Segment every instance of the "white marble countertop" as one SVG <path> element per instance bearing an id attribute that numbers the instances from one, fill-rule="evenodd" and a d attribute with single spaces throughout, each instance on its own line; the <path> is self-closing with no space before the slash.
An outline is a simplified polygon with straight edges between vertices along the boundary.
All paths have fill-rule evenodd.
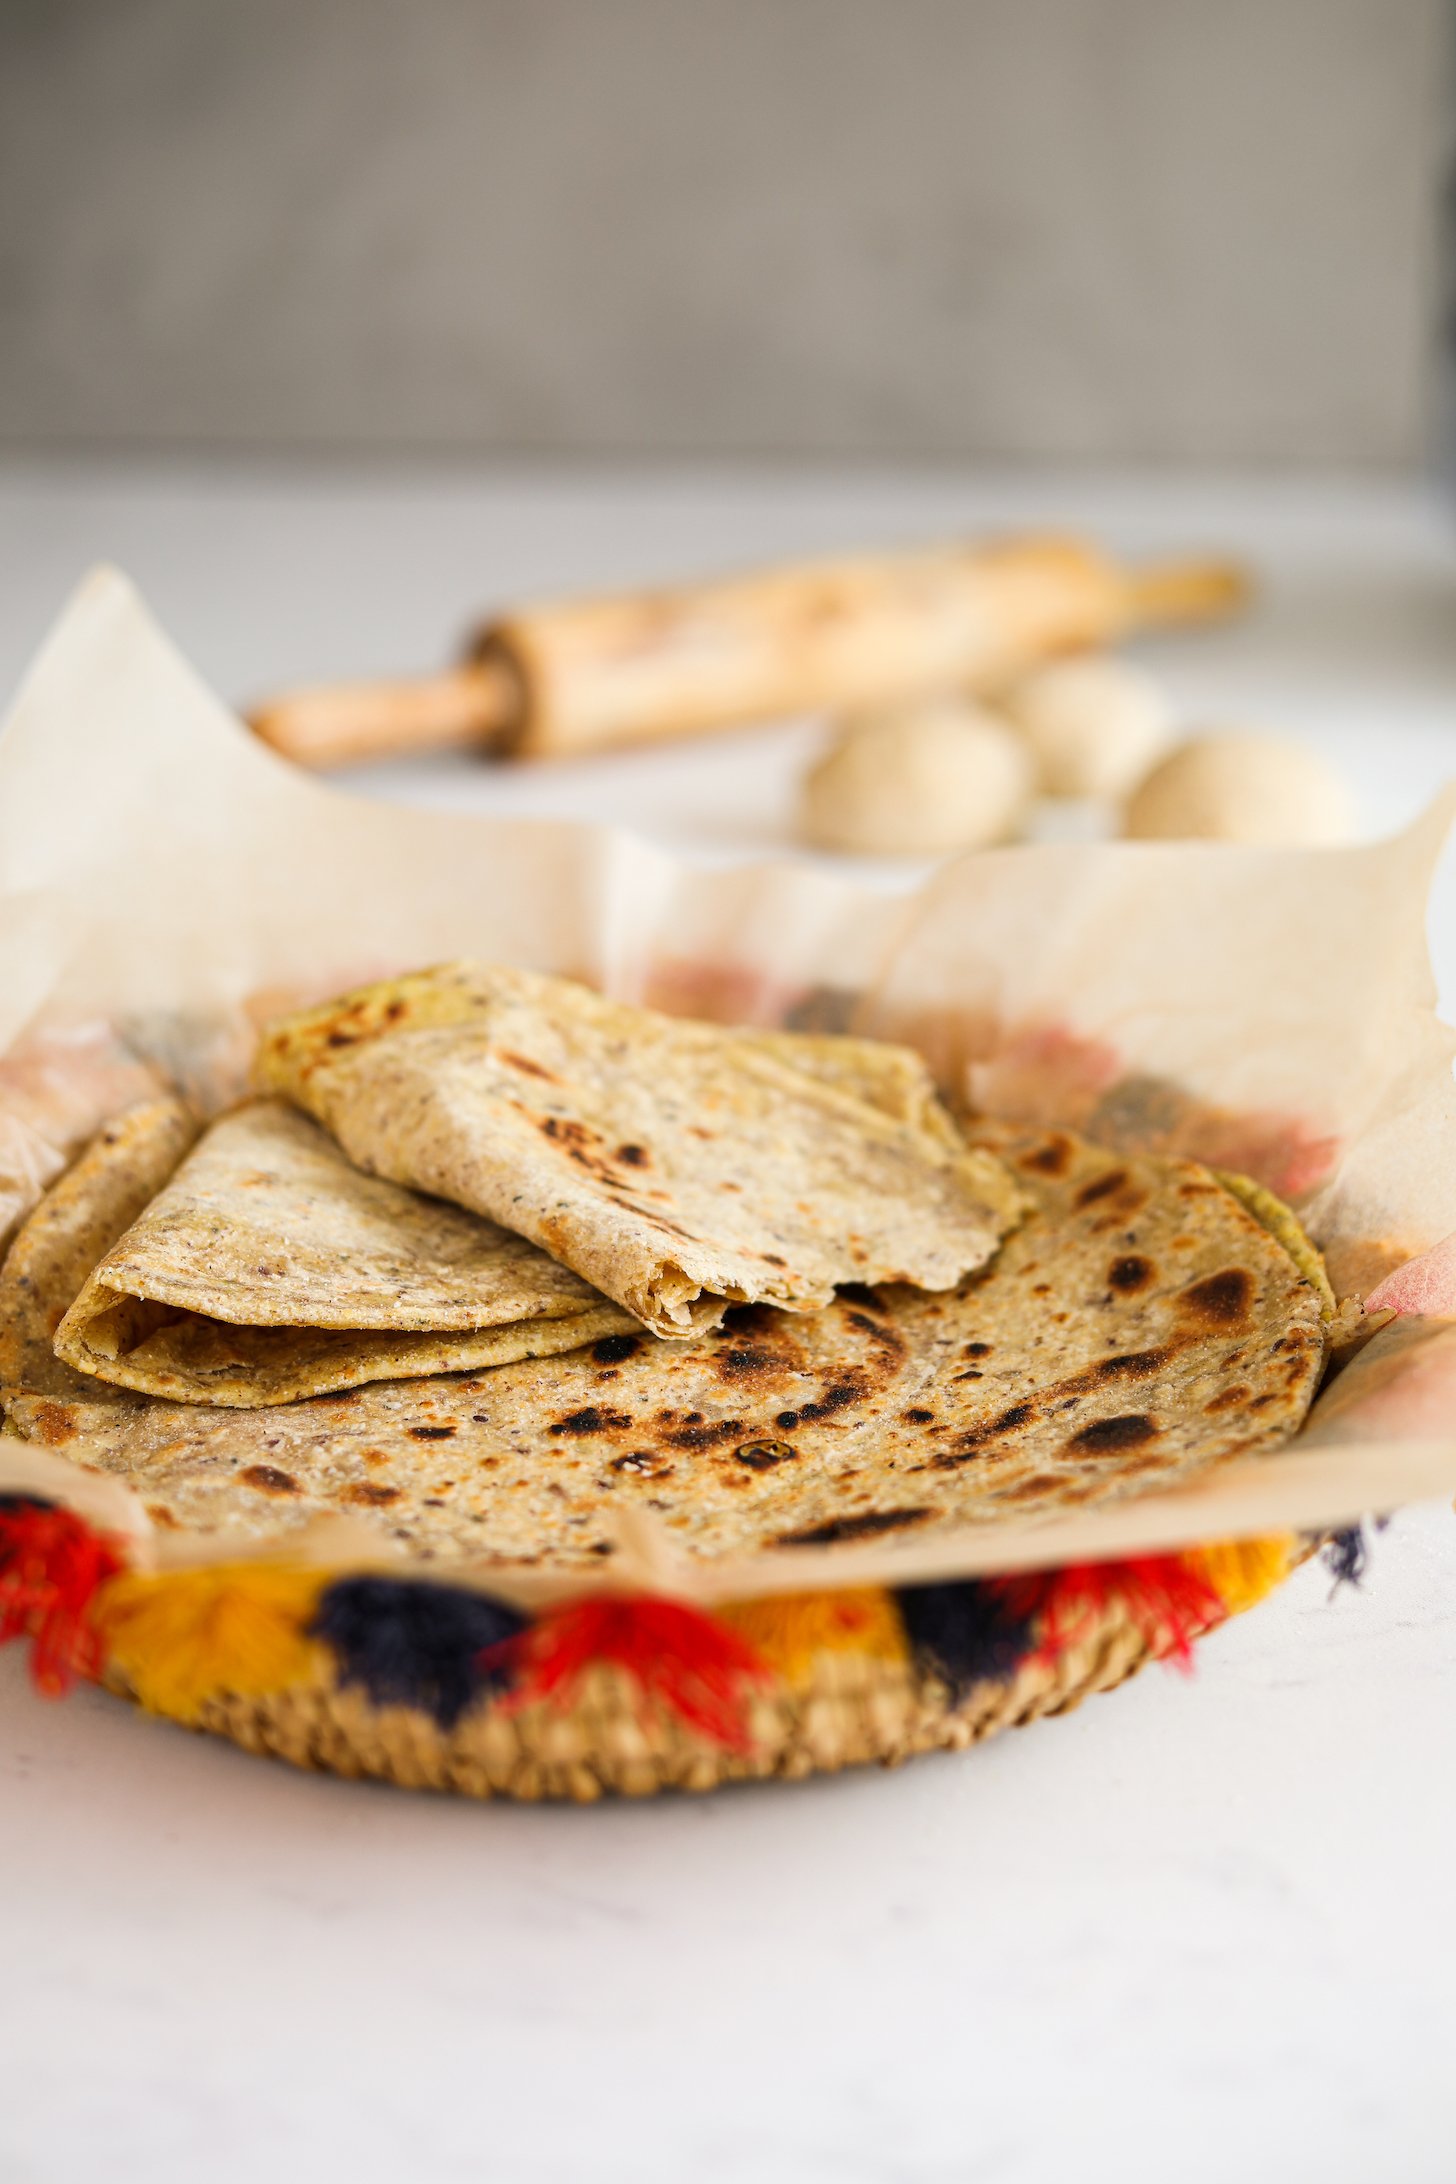
<path id="1" fill-rule="evenodd" d="M 0 2175 L 6 2183 L 235 2184 L 262 2178 L 575 2184 L 1010 2184 L 1380 2178 L 1438 2184 L 1456 2174 L 1456 1861 L 1456 1523 L 1439 1508 L 1405 1514 L 1379 1543 L 1366 1588 L 1334 1599 L 1318 1565 L 1205 1645 L 1192 1680 L 1155 1670 L 1068 1718 L 898 1772 L 587 1811 L 473 1806 L 293 1774 L 82 1693 L 62 1707 L 36 1701 L 13 1653 L 0 1658 L 0 1852 L 7 1881 L 0 1983 Z M 1210 544 L 1247 551 L 1267 575 L 1265 608 L 1239 629 L 1152 647 L 1188 719 L 1240 718 L 1304 734 L 1350 768 L 1370 831 L 1401 822 L 1456 765 L 1456 542 L 1437 505 L 1400 491 L 1321 486 L 760 476 L 252 476 L 92 467 L 0 471 L 0 683 L 9 688 L 71 583 L 98 557 L 125 566 L 197 666 L 231 696 L 298 676 L 430 665 L 493 602 L 792 553 L 1029 522 L 1085 523 L 1130 550 Z M 390 769 L 358 787 L 443 805 L 621 818 L 704 859 L 787 849 L 792 780 L 811 726 L 516 775 L 461 759 Z M 1432 930 L 1445 995 L 1456 995 L 1456 906 L 1444 884 Z"/>

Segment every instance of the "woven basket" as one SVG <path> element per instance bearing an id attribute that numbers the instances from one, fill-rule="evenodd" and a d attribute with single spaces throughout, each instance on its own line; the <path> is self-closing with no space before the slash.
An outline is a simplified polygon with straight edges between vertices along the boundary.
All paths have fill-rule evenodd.
<path id="1" fill-rule="evenodd" d="M 263 1698 L 222 1695 L 207 1701 L 193 1726 L 303 1768 L 479 1797 L 592 1802 L 607 1793 L 641 1797 L 663 1789 L 703 1791 L 731 1781 L 802 1778 L 866 1764 L 894 1765 L 917 1754 L 964 1748 L 1002 1730 L 1072 1709 L 1088 1696 L 1123 1683 L 1151 1657 L 1146 1640 L 1120 1607 L 1113 1607 L 1052 1662 L 1032 1658 L 1005 1682 L 983 1682 L 958 1702 L 944 1682 L 910 1667 L 851 1655 L 819 1654 L 807 1686 L 753 1701 L 749 1711 L 752 1750 L 726 1751 L 660 1710 L 646 1711 L 623 1673 L 607 1666 L 589 1671 L 569 1708 L 541 1703 L 515 1709 L 485 1700 L 447 1732 L 428 1714 L 403 1706 L 375 1707 L 360 1691 L 324 1678 Z M 113 1677 L 111 1688 L 131 1696 Z"/>

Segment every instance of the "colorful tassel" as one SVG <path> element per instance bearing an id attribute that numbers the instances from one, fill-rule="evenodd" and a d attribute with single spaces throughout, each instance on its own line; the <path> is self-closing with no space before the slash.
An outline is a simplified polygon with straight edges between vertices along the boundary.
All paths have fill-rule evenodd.
<path id="1" fill-rule="evenodd" d="M 957 1701 L 963 1700 L 978 1684 L 1008 1681 L 1035 1646 L 1035 1614 L 1027 1607 L 1012 1601 L 992 1582 L 965 1580 L 904 1588 L 898 1595 L 900 1609 L 918 1664 L 947 1681 Z"/>
<path id="2" fill-rule="evenodd" d="M 1189 1665 L 1192 1641 L 1227 1614 L 1222 1598 L 1191 1556 L 1166 1555 L 1070 1566 L 1056 1571 L 990 1580 L 995 1592 L 1013 1614 L 1031 1617 L 1040 1629 L 1036 1657 L 1050 1662 L 1085 1637 L 1105 1613 L 1119 1608 L 1133 1622 L 1152 1654 Z"/>
<path id="3" fill-rule="evenodd" d="M 1288 1574 L 1299 1548 L 1295 1535 L 1283 1534 L 1221 1543 L 1194 1551 L 1186 1558 L 1217 1592 L 1228 1615 L 1242 1613 L 1272 1592 Z"/>
<path id="4" fill-rule="evenodd" d="M 556 1608 L 514 1639 L 492 1649 L 493 1665 L 505 1666 L 518 1680 L 508 1703 L 512 1708 L 542 1700 L 569 1707 L 585 1674 L 597 1665 L 614 1665 L 634 1683 L 643 1703 L 660 1705 L 710 1741 L 739 1752 L 751 1747 L 745 1709 L 750 1692 L 773 1681 L 767 1665 L 747 1639 L 727 1624 L 680 1603 L 651 1596 L 603 1596 Z"/>
<path id="5" fill-rule="evenodd" d="M 729 1604 L 718 1610 L 719 1620 L 737 1632 L 776 1676 L 795 1689 L 811 1682 L 816 1664 L 822 1655 L 848 1655 L 895 1664 L 905 1662 L 908 1651 L 905 1627 L 894 1595 L 880 1587 L 763 1597 Z"/>
<path id="6" fill-rule="evenodd" d="M 1356 1524 L 1337 1531 L 1328 1538 L 1321 1550 L 1321 1558 L 1334 1579 L 1333 1592 L 1344 1586 L 1360 1588 L 1369 1562 L 1369 1544 L 1363 1525 Z"/>
<path id="7" fill-rule="evenodd" d="M 29 1496 L 0 1495 L 0 1643 L 21 1638 L 31 1639 L 31 1674 L 37 1689 L 48 1697 L 64 1694 L 76 1678 L 95 1678 L 101 1666 L 102 1646 L 92 1613 L 98 1588 L 123 1567 L 116 1548 L 71 1511 Z"/>
<path id="8" fill-rule="evenodd" d="M 1114 1608 L 1130 1617 L 1153 1653 L 1187 1663 L 1194 1637 L 1264 1597 L 1287 1575 L 1299 1546 L 1291 1535 L 1221 1543 L 1186 1553 L 907 1588 L 830 1591 L 734 1602 L 715 1617 L 666 1598 L 605 1596 L 560 1606 L 531 1624 L 503 1601 L 463 1588 L 370 1574 L 327 1581 L 316 1571 L 244 1562 L 150 1578 L 125 1571 L 118 1548 L 71 1512 L 30 1495 L 0 1495 L 0 1640 L 30 1637 L 36 1686 L 54 1694 L 112 1664 L 148 1708 L 188 1722 L 215 1692 L 255 1695 L 288 1688 L 318 1671 L 320 1644 L 334 1652 L 341 1684 L 360 1686 L 375 1705 L 416 1707 L 450 1730 L 481 1695 L 514 1685 L 508 1704 L 569 1704 L 589 1669 L 608 1664 L 628 1676 L 644 1703 L 662 1707 L 705 1737 L 732 1750 L 748 1749 L 747 1699 L 776 1678 L 798 1689 L 811 1682 L 817 1660 L 835 1654 L 899 1663 L 911 1655 L 963 1696 L 979 1682 L 1007 1680 L 1029 1656 L 1054 1660 Z M 1359 1584 L 1368 1552 L 1362 1527 L 1336 1533 L 1323 1550 L 1338 1583 Z"/>
<path id="9" fill-rule="evenodd" d="M 320 1599 L 309 1632 L 331 1647 L 337 1659 L 340 1683 L 360 1687 L 375 1706 L 405 1705 L 428 1713 L 444 1730 L 452 1730 L 478 1697 L 509 1682 L 511 1672 L 502 1652 L 526 1630 L 525 1620 L 509 1606 L 481 1592 L 428 1582 L 370 1575 L 342 1579 L 329 1586 Z"/>
<path id="10" fill-rule="evenodd" d="M 188 1724 L 196 1720 L 206 1699 L 223 1692 L 249 1697 L 286 1689 L 306 1679 L 319 1668 L 320 1652 L 306 1633 L 324 1578 L 319 1571 L 250 1562 L 183 1571 L 155 1577 L 126 1574 L 113 1578 L 99 1594 L 95 1619 L 111 1665 L 125 1675 L 141 1705 Z"/>

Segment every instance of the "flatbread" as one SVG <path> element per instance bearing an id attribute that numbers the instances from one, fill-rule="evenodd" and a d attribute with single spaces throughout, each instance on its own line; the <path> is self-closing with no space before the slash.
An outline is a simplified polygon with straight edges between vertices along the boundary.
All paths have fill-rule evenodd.
<path id="1" fill-rule="evenodd" d="M 355 1170 L 323 1129 L 282 1102 L 258 1100 L 216 1121 L 162 1191 L 95 1266 L 55 1334 L 56 1355 L 77 1371 L 150 1394 L 243 1407 L 282 1402 L 378 1380 L 497 1365 L 552 1354 L 637 1325 L 630 1316 L 519 1236 L 479 1217 Z"/>
<path id="2" fill-rule="evenodd" d="M 0 1271 L 0 1389 L 24 1389 L 39 1395 L 90 1397 L 95 1386 L 54 1355 L 53 1343 L 61 1317 L 95 1265 L 162 1188 L 196 1138 L 199 1123 L 181 1100 L 162 1099 L 138 1105 L 105 1126 L 35 1210 L 16 1237 Z"/>
<path id="3" fill-rule="evenodd" d="M 376 986 L 274 1026 L 259 1048 L 259 1084 L 299 1103 L 326 1125 L 358 1167 L 459 1203 L 526 1236 L 661 1335 L 684 1338 L 719 1320 L 727 1302 L 763 1301 L 801 1312 L 823 1306 L 839 1282 L 891 1280 L 942 1290 L 988 1260 L 1018 1213 L 1017 1195 L 995 1157 L 955 1145 L 788 1061 L 765 1039 L 609 1002 L 576 983 L 465 963 Z"/>
<path id="4" fill-rule="evenodd" d="M 320 1125 L 280 1101 L 255 1101 L 215 1122 L 155 1203 L 141 1210 L 129 1179 L 136 1166 L 124 1147 L 115 1149 L 119 1184 L 139 1218 L 92 1269 L 107 1239 L 73 1261 L 81 1292 L 33 1367 L 70 1395 L 94 1395 L 77 1374 L 171 1399 L 255 1407 L 392 1378 L 485 1367 L 566 1350 L 639 1323 L 526 1240 L 475 1215 L 356 1170 Z M 955 1145 L 961 1143 L 920 1057 L 907 1048 L 849 1037 L 766 1031 L 749 1035 L 765 1051 Z"/>
<path id="5" fill-rule="evenodd" d="M 1320 1293 L 1283 1247 L 1208 1171 L 1189 1162 L 1111 1154 L 1061 1132 L 1024 1136 L 986 1126 L 980 1132 L 1026 1183 L 1034 1208 L 991 1266 L 942 1295 L 891 1285 L 847 1291 L 814 1316 L 747 1306 L 691 1348 L 621 1333 L 564 1356 L 473 1375 L 391 1383 L 332 1398 L 248 1413 L 115 1397 L 86 1403 L 13 1397 L 8 1415 L 21 1433 L 135 1485 L 158 1523 L 203 1528 L 237 1544 L 328 1512 L 375 1511 L 388 1532 L 423 1558 L 522 1561 L 570 1571 L 609 1552 L 610 1517 L 631 1503 L 651 1509 L 689 1553 L 712 1557 L 1064 1510 L 1189 1477 L 1227 1460 L 1272 1453 L 1302 1422 L 1326 1357 Z"/>

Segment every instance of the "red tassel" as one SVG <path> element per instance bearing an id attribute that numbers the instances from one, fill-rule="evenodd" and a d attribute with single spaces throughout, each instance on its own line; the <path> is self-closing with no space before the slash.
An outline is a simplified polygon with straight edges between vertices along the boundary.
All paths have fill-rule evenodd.
<path id="1" fill-rule="evenodd" d="M 729 1749 L 743 1751 L 751 1746 L 744 1710 L 750 1689 L 772 1683 L 771 1672 L 755 1648 L 724 1623 L 680 1603 L 649 1596 L 601 1596 L 551 1610 L 524 1632 L 488 1649 L 481 1658 L 486 1667 L 507 1666 L 517 1679 L 506 1703 L 513 1709 L 540 1699 L 568 1706 L 586 1669 L 607 1662 L 633 1679 L 643 1700 L 663 1705 L 700 1734 Z"/>
<path id="2" fill-rule="evenodd" d="M 990 1585 L 1012 1615 L 1035 1618 L 1042 1631 L 1036 1657 L 1048 1662 L 1082 1639 L 1108 1609 L 1118 1605 L 1127 1613 L 1154 1654 L 1191 1667 L 1193 1640 L 1227 1615 L 1224 1599 L 1190 1558 L 1168 1555 L 1069 1566 L 1058 1570 L 992 1580 Z"/>
<path id="3" fill-rule="evenodd" d="M 0 1510 L 0 1643 L 27 1637 L 32 1641 L 31 1674 L 37 1689 L 46 1696 L 61 1696 L 76 1678 L 94 1678 L 100 1670 L 103 1648 L 90 1611 L 99 1586 L 124 1566 L 110 1543 L 69 1510 L 42 1503 L 17 1501 Z"/>

